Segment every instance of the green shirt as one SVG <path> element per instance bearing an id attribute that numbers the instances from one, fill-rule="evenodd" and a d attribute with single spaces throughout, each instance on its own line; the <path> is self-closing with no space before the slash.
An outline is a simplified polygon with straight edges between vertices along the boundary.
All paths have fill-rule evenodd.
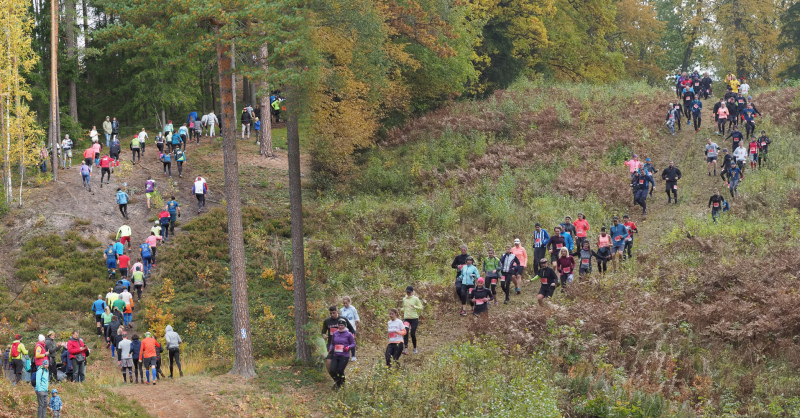
<path id="1" fill-rule="evenodd" d="M 123 312 L 125 309 L 126 305 L 125 301 L 121 299 L 118 299 L 114 301 L 112 305 L 112 311 L 113 309 L 113 308 L 117 308 L 120 312 Z"/>
<path id="2" fill-rule="evenodd" d="M 423 308 L 422 302 L 420 300 L 416 295 L 410 296 L 412 297 L 406 296 L 403 299 L 403 319 L 419 319 L 419 313 Z"/>
<path id="3" fill-rule="evenodd" d="M 110 324 L 114 316 L 113 314 L 109 313 L 102 313 L 101 316 L 103 320 L 103 324 L 106 325 Z"/>
<path id="4" fill-rule="evenodd" d="M 143 272 L 141 271 L 137 271 L 133 273 L 133 282 L 135 285 L 142 284 L 143 284 Z"/>
<path id="5" fill-rule="evenodd" d="M 493 257 L 484 259 L 483 269 L 484 273 L 489 276 L 493 270 L 497 270 L 497 273 L 490 277 L 499 277 L 502 270 L 499 259 L 496 257 Z"/>

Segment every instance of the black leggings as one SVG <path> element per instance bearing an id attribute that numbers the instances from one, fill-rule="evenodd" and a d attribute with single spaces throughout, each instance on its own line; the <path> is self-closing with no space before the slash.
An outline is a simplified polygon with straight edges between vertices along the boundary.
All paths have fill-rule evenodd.
<path id="1" fill-rule="evenodd" d="M 632 256 L 631 253 L 633 241 L 625 241 L 625 246 L 623 252 L 623 256 L 625 256 L 625 252 L 627 252 L 627 257 L 629 260 Z"/>
<path id="2" fill-rule="evenodd" d="M 175 161 L 177 162 L 177 166 L 179 174 L 179 176 L 182 175 L 182 169 L 183 161 Z"/>
<path id="3" fill-rule="evenodd" d="M 500 282 L 502 291 L 504 292 L 505 296 L 505 301 L 509 301 L 510 288 L 512 281 L 511 279 L 512 275 L 511 273 L 504 273 L 504 277 L 502 281 Z"/>
<path id="4" fill-rule="evenodd" d="M 169 351 L 170 373 L 171 378 L 173 374 L 173 360 L 177 366 L 179 371 L 182 375 L 182 371 L 180 361 L 180 353 L 179 348 L 171 348 L 167 351 Z"/>
<path id="5" fill-rule="evenodd" d="M 469 291 L 475 287 L 474 285 L 466 285 L 462 284 L 461 286 L 461 290 L 460 297 L 462 305 L 466 304 L 468 299 L 469 299 L 470 293 Z"/>
<path id="6" fill-rule="evenodd" d="M 143 362 L 140 362 L 137 358 L 133 358 L 134 370 L 133 368 L 135 379 L 136 377 L 136 381 L 144 381 L 144 379 Z"/>
<path id="7" fill-rule="evenodd" d="M 752 121 L 748 121 L 745 123 L 746 133 L 745 138 L 750 138 L 751 135 L 754 134 L 755 128 L 755 123 Z"/>
<path id="8" fill-rule="evenodd" d="M 702 121 L 700 114 L 694 114 L 693 122 L 695 130 L 699 130 L 701 125 L 701 121 Z"/>
<path id="9" fill-rule="evenodd" d="M 123 204 L 119 204 L 119 209 L 123 217 L 127 219 L 127 203 Z"/>
<path id="10" fill-rule="evenodd" d="M 687 118 L 687 121 L 691 120 L 692 113 L 691 112 L 691 102 L 688 102 L 684 101 L 684 106 L 683 108 L 685 117 Z"/>
<path id="11" fill-rule="evenodd" d="M 111 173 L 110 168 L 103 167 L 101 170 L 101 181 L 100 179 L 101 185 L 105 176 L 107 173 L 109 183 L 110 181 Z"/>
<path id="12" fill-rule="evenodd" d="M 137 293 L 138 299 L 141 299 L 141 295 L 143 286 L 142 284 L 135 284 L 134 286 L 135 290 Z"/>
<path id="13" fill-rule="evenodd" d="M 329 374 L 333 379 L 337 387 L 341 387 L 345 382 L 345 370 L 349 362 L 350 357 L 342 356 L 332 356 L 331 363 L 329 369 Z"/>
<path id="14" fill-rule="evenodd" d="M 668 182 L 666 184 L 666 193 L 668 197 L 668 199 L 672 199 L 673 195 L 676 203 L 677 203 L 677 190 L 674 186 L 676 185 L 676 183 Z"/>
<path id="15" fill-rule="evenodd" d="M 163 163 L 163 167 L 164 173 L 169 175 L 171 178 L 171 162 L 167 161 L 164 161 Z"/>
<path id="16" fill-rule="evenodd" d="M 409 345 L 409 334 L 410 334 L 412 345 L 413 343 L 413 348 L 417 348 L 416 331 L 419 323 L 419 319 L 417 318 L 415 319 L 404 319 L 404 322 L 408 322 L 410 326 L 409 332 L 404 335 L 404 343 L 406 347 Z"/>
<path id="17" fill-rule="evenodd" d="M 723 135 L 725 134 L 725 125 L 727 121 L 727 119 L 721 118 L 722 119 L 718 119 L 718 130 L 722 136 Z"/>
<path id="18" fill-rule="evenodd" d="M 385 359 L 387 367 L 391 367 L 391 363 L 392 359 L 397 362 L 402 354 L 404 346 L 405 345 L 401 342 L 397 343 L 388 343 L 385 353 Z"/>
<path id="19" fill-rule="evenodd" d="M 138 157 L 139 160 L 141 160 L 140 149 L 136 148 L 135 148 L 133 149 L 132 150 L 132 161 L 135 163 Z"/>
<path id="20" fill-rule="evenodd" d="M 603 260 L 598 260 L 597 263 L 598 268 L 598 272 L 603 273 L 605 273 L 607 270 L 607 261 Z"/>
<path id="21" fill-rule="evenodd" d="M 763 165 L 762 164 L 762 158 L 765 165 L 767 161 L 767 153 L 766 151 L 762 151 L 758 153 L 757 160 L 759 166 Z"/>

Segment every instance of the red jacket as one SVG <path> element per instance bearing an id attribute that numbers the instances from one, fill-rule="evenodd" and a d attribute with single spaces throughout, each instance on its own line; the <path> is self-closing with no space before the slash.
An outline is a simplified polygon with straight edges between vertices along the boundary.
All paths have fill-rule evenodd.
<path id="1" fill-rule="evenodd" d="M 83 352 L 88 355 L 88 350 L 82 340 L 75 340 L 72 338 L 70 338 L 67 343 L 67 349 L 69 353 L 69 359 L 74 359 L 76 354 Z"/>
<path id="2" fill-rule="evenodd" d="M 106 156 L 103 156 L 100 160 L 100 164 L 101 168 L 109 168 L 110 166 L 111 161 L 112 161 L 110 157 Z"/>

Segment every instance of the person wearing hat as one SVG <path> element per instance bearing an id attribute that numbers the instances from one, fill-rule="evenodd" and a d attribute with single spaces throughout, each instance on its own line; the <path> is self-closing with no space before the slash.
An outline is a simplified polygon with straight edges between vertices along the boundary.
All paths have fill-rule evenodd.
<path id="1" fill-rule="evenodd" d="M 387 329 L 389 342 L 385 351 L 385 361 L 387 367 L 391 367 L 392 359 L 396 364 L 403 352 L 403 337 L 406 333 L 406 328 L 402 321 L 399 318 L 399 311 L 395 308 L 391 308 L 389 312 L 390 319 L 387 323 Z"/>
<path id="2" fill-rule="evenodd" d="M 494 298 L 490 290 L 485 287 L 485 279 L 481 277 L 476 281 L 476 287 L 470 296 L 470 299 L 474 305 L 473 310 L 473 315 L 476 316 L 488 311 L 488 303 Z"/>
<path id="3" fill-rule="evenodd" d="M 34 353 L 34 360 L 30 371 L 31 375 L 34 375 L 38 369 L 38 368 L 43 367 L 44 362 L 47 361 L 47 352 L 45 346 L 45 335 L 39 334 L 37 343 L 35 344 Z M 31 382 L 32 386 L 35 386 L 35 382 L 32 378 Z"/>
<path id="4" fill-rule="evenodd" d="M 652 177 L 656 175 L 658 171 L 653 165 L 650 158 L 646 158 L 646 161 L 643 167 L 644 170 L 646 174 Z M 654 181 L 651 186 L 650 193 L 650 197 L 652 197 L 654 188 Z M 582 246 L 580 245 L 576 245 L 576 248 L 580 248 Z"/>
<path id="5" fill-rule="evenodd" d="M 37 418 L 47 418 L 48 398 L 48 391 L 50 374 L 49 371 L 49 361 L 45 359 L 43 362 L 42 367 L 39 367 L 33 376 L 36 376 L 32 380 L 32 385 L 34 386 L 37 397 L 38 408 L 37 411 Z"/>
<path id="6" fill-rule="evenodd" d="M 345 382 L 345 370 L 349 362 L 351 355 L 351 350 L 356 347 L 354 336 L 348 329 L 349 321 L 344 318 L 339 318 L 337 322 L 337 330 L 332 333 L 331 340 L 328 346 L 328 350 L 331 358 L 331 364 L 329 368 L 329 373 L 334 381 L 334 390 L 340 389 Z"/>
<path id="7" fill-rule="evenodd" d="M 516 238 L 514 241 L 514 246 L 512 247 L 512 251 L 519 261 L 519 265 L 514 276 L 513 277 L 513 281 L 515 285 L 515 293 L 520 295 L 521 291 L 520 292 L 521 281 L 528 261 L 527 252 L 525 248 L 521 246 L 520 238 Z"/>
<path id="8" fill-rule="evenodd" d="M 23 368 L 23 356 L 28 355 L 28 352 L 25 346 L 21 341 L 21 334 L 16 334 L 12 343 L 9 357 L 13 366 L 14 370 L 15 377 L 14 384 L 21 381 L 21 379 Z"/>
<path id="9" fill-rule="evenodd" d="M 418 354 L 417 347 L 416 331 L 419 324 L 419 315 L 423 307 L 421 300 L 415 295 L 413 286 L 409 285 L 406 288 L 406 296 L 403 297 L 403 321 L 409 331 L 404 336 L 404 354 L 408 354 L 409 334 L 413 348 L 413 353 Z"/>
<path id="10" fill-rule="evenodd" d="M 58 352 L 64 348 L 65 344 L 63 343 L 55 343 L 55 332 L 51 329 L 47 334 L 45 341 L 45 348 L 50 366 L 50 373 L 54 378 L 57 377 L 57 373 L 56 358 Z"/>
<path id="11" fill-rule="evenodd" d="M 60 413 L 63 407 L 62 401 L 58 393 L 57 389 L 52 389 L 49 404 L 50 409 L 53 411 L 53 418 L 60 418 Z"/>
<path id="12" fill-rule="evenodd" d="M 351 298 L 349 296 L 345 296 L 342 298 L 343 306 L 340 310 L 340 316 L 348 320 L 354 329 L 352 333 L 355 338 L 357 328 L 360 324 L 360 318 L 357 310 L 352 304 Z M 357 361 L 355 349 L 354 347 L 351 351 L 351 361 Z"/>
<path id="13" fill-rule="evenodd" d="M 539 260 L 540 270 L 539 278 L 541 283 L 537 298 L 539 306 L 544 307 L 544 298 L 552 298 L 558 279 L 554 269 L 549 266 L 547 258 L 542 258 Z"/>
<path id="14" fill-rule="evenodd" d="M 500 259 L 501 276 L 500 281 L 502 290 L 505 294 L 504 304 L 508 304 L 510 291 L 510 287 L 517 270 L 520 265 L 519 261 L 512 251 L 512 247 L 510 245 L 506 245 L 505 250 L 505 254 L 502 255 Z"/>
<path id="15" fill-rule="evenodd" d="M 466 316 L 466 305 L 467 299 L 474 289 L 475 281 L 479 276 L 479 272 L 477 268 L 474 264 L 474 258 L 471 256 L 466 256 L 466 263 L 461 270 L 461 293 L 460 298 L 462 307 L 460 315 L 462 316 Z"/>
<path id="16" fill-rule="evenodd" d="M 533 234 L 534 260 L 538 260 L 545 257 L 546 249 L 550 239 L 550 237 L 547 231 L 541 227 L 541 224 L 537 222 L 535 225 L 535 230 Z M 538 276 L 539 267 L 538 263 L 534 263 L 534 274 Z"/>
<path id="17" fill-rule="evenodd" d="M 771 143 L 771 141 L 763 129 L 761 135 L 758 139 L 758 159 L 757 163 L 760 168 L 762 165 L 762 159 L 765 166 L 767 161 L 768 148 Z"/>
<path id="18" fill-rule="evenodd" d="M 338 325 L 340 317 L 338 308 L 335 306 L 329 306 L 329 317 L 323 320 L 321 332 L 322 336 L 327 338 L 326 346 L 330 346 L 332 341 L 332 334 L 338 330 Z M 330 351 L 325 360 L 326 365 L 326 369 L 330 371 L 330 367 L 332 358 Z M 340 318 L 346 321 L 348 330 L 352 334 L 355 330 L 350 322 L 345 318 Z"/>
<path id="19" fill-rule="evenodd" d="M 106 144 L 107 148 L 109 146 L 112 133 L 112 125 L 109 116 L 106 116 L 105 120 L 102 125 L 106 139 Z"/>
<path id="20" fill-rule="evenodd" d="M 139 353 L 139 362 L 142 362 L 144 371 L 148 385 L 150 382 L 150 377 L 152 373 L 153 385 L 155 385 L 157 377 L 156 373 L 157 357 L 156 347 L 160 347 L 160 344 L 152 337 L 150 332 L 146 332 L 145 337 L 141 342 L 141 347 Z M 151 374 L 147 372 L 149 368 Z"/>

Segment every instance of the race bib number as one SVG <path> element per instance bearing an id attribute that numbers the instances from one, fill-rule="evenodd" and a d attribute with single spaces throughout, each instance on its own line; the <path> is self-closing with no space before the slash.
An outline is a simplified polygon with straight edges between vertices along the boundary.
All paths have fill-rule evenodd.
<path id="1" fill-rule="evenodd" d="M 714 207 L 718 207 L 721 205 L 717 202 L 716 202 L 714 203 L 713 204 Z"/>
<path id="2" fill-rule="evenodd" d="M 763 147 L 767 145 L 766 142 L 762 142 L 761 145 Z"/>
<path id="3" fill-rule="evenodd" d="M 560 249 L 564 246 L 562 244 L 556 244 L 556 249 Z"/>
<path id="4" fill-rule="evenodd" d="M 497 280 L 496 278 L 492 278 L 491 280 L 491 284 L 495 285 L 497 284 Z"/>
<path id="5" fill-rule="evenodd" d="M 577 227 L 575 232 L 579 234 L 584 232 L 583 228 L 581 227 Z"/>
<path id="6" fill-rule="evenodd" d="M 698 105 L 696 104 L 692 107 L 697 108 L 698 108 Z"/>
<path id="7" fill-rule="evenodd" d="M 334 352 L 339 353 L 343 352 L 344 350 L 344 345 L 335 345 L 334 348 Z"/>
<path id="8" fill-rule="evenodd" d="M 699 83 L 695 83 L 694 86 L 699 86 Z"/>
<path id="9" fill-rule="evenodd" d="M 538 244 L 542 243 L 541 242 L 541 239 L 537 238 L 536 240 L 535 238 L 535 243 Z"/>
<path id="10" fill-rule="evenodd" d="M 398 336 L 399 335 L 395 332 L 391 332 L 389 333 L 388 334 L 388 335 L 390 339 L 393 338 L 397 338 Z"/>
<path id="11" fill-rule="evenodd" d="M 469 292 L 468 292 L 471 296 L 472 291 L 473 293 L 474 288 L 469 288 Z"/>
<path id="12" fill-rule="evenodd" d="M 756 153 L 757 151 L 757 147 L 755 146 L 751 146 L 750 148 L 750 152 L 752 153 Z"/>
<path id="13" fill-rule="evenodd" d="M 569 267 L 564 267 L 566 268 L 562 268 L 562 272 L 565 274 L 567 274 L 571 272 L 571 268 Z"/>
<path id="14" fill-rule="evenodd" d="M 690 96 L 686 96 L 685 99 L 685 101 L 689 101 L 690 100 Z"/>
<path id="15" fill-rule="evenodd" d="M 673 187 L 674 190 L 677 190 L 678 188 L 677 184 L 676 186 L 675 184 Z"/>
<path id="16" fill-rule="evenodd" d="M 644 180 L 639 180 L 638 182 L 639 184 L 643 184 L 644 182 Z"/>
<path id="17" fill-rule="evenodd" d="M 624 238 L 621 236 L 617 236 L 613 239 L 616 241 L 620 241 Z"/>
<path id="18" fill-rule="evenodd" d="M 480 299 L 476 299 L 475 304 L 478 305 L 482 305 L 484 304 L 484 300 L 482 298 Z"/>
<path id="19" fill-rule="evenodd" d="M 589 259 L 582 259 L 581 262 L 582 265 L 589 265 Z"/>
<path id="20" fill-rule="evenodd" d="M 542 277 L 541 279 L 541 283 L 543 284 L 547 284 L 547 278 Z"/>

